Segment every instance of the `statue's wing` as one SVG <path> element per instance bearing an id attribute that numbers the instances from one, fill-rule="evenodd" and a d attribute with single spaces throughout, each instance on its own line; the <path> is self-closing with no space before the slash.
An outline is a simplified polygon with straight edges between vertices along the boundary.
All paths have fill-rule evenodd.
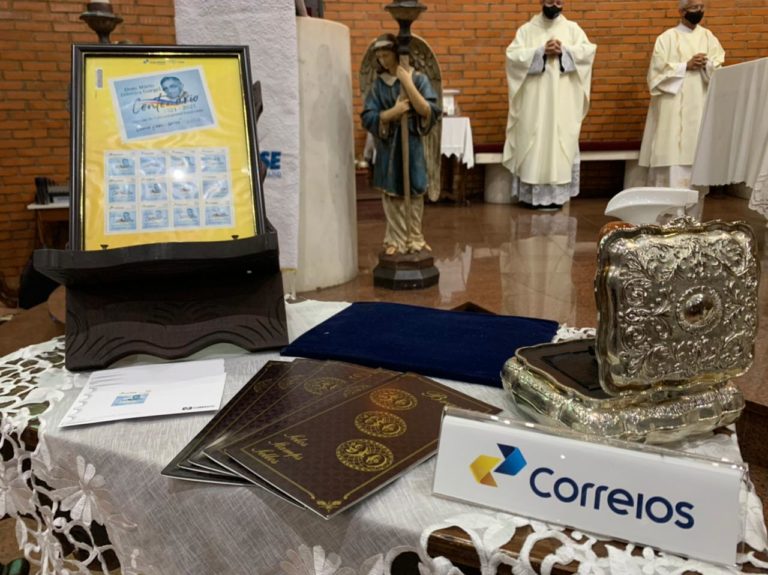
<path id="1" fill-rule="evenodd" d="M 359 88 L 364 102 L 377 76 L 376 69 L 376 63 L 375 52 L 373 48 L 375 41 L 372 41 L 367 48 L 362 60 L 358 77 L 359 83 Z"/>
<path id="2" fill-rule="evenodd" d="M 442 78 L 439 65 L 432 49 L 423 38 L 414 35 L 411 42 L 411 65 L 429 78 L 431 84 L 437 96 L 438 107 L 442 108 Z M 441 141 L 442 123 L 439 118 L 437 122 L 430 132 L 424 137 L 424 146 L 428 177 L 428 196 L 431 201 L 438 201 L 441 190 Z"/>

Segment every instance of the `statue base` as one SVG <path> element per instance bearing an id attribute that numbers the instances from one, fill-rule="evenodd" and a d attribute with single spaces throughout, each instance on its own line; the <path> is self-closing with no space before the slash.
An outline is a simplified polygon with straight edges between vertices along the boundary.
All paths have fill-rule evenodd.
<path id="1" fill-rule="evenodd" d="M 373 269 L 374 286 L 397 290 L 424 289 L 437 284 L 439 280 L 439 271 L 434 265 L 433 257 L 430 252 L 423 251 L 418 253 L 388 255 L 383 252 L 379 254 L 379 264 Z"/>

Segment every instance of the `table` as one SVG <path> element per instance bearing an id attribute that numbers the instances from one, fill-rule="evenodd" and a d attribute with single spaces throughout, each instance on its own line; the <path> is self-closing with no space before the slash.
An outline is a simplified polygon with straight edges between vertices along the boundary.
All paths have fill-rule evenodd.
<path id="1" fill-rule="evenodd" d="M 442 120 L 441 143 L 441 154 L 448 157 L 456 156 L 470 170 L 474 165 L 474 155 L 473 140 L 471 128 L 471 123 L 469 117 L 451 116 L 444 116 Z"/>
<path id="2" fill-rule="evenodd" d="M 450 161 L 448 175 L 450 195 L 454 201 L 461 204 L 465 203 L 466 189 L 466 170 L 473 168 L 475 163 L 473 142 L 470 118 L 460 116 L 444 116 L 442 120 L 441 133 L 441 155 L 448 157 Z"/>
<path id="3" fill-rule="evenodd" d="M 0 391 L 5 397 L 1 428 L 5 461 L 0 478 L 1 510 L 15 521 L 25 552 L 37 570 L 49 573 L 84 572 L 86 563 L 106 573 L 118 557 L 124 574 L 255 573 L 287 573 L 310 575 L 403 573 L 409 557 L 431 573 L 448 575 L 452 569 L 476 560 L 482 573 L 493 574 L 504 564 L 518 573 L 529 573 L 535 567 L 559 573 L 575 570 L 577 562 L 583 572 L 718 571 L 713 566 L 615 543 L 532 520 L 431 496 L 434 461 L 424 463 L 347 512 L 328 522 L 257 488 L 208 485 L 173 480 L 160 476 L 160 470 L 205 425 L 211 414 L 146 419 L 64 429 L 56 427 L 88 376 L 63 370 L 63 340 L 58 338 L 0 358 Z M 227 377 L 226 402 L 264 362 L 278 357 L 274 351 L 248 354 L 222 343 L 203 352 L 225 358 Z M 305 302 L 287 305 L 290 339 L 345 307 L 342 303 Z M 744 492 L 749 511 L 746 541 L 753 547 L 765 548 L 764 525 L 757 495 Z M 717 455 L 739 456 L 734 436 L 720 434 L 684 445 L 686 449 Z M 446 381 L 456 389 L 514 412 L 501 389 Z M 758 568 L 768 568 L 768 563 L 751 552 L 740 558 Z M 33 416 L 38 415 L 37 450 L 31 449 Z M 121 364 L 156 361 L 145 357 L 124 360 Z"/>
<path id="4" fill-rule="evenodd" d="M 765 113 L 765 104 L 768 99 L 768 57 L 719 69 L 713 74 L 709 87 L 692 174 L 692 184 L 697 185 L 722 185 L 744 182 L 752 191 L 748 206 L 764 216 L 768 216 L 768 117 Z"/>
<path id="5" fill-rule="evenodd" d="M 35 214 L 38 239 L 41 246 L 46 247 L 65 247 L 67 236 L 67 226 L 61 224 L 68 224 L 69 220 L 69 203 L 57 203 L 41 204 L 34 203 L 27 205 L 27 210 L 32 210 Z M 64 228 L 63 232 L 58 228 Z"/>

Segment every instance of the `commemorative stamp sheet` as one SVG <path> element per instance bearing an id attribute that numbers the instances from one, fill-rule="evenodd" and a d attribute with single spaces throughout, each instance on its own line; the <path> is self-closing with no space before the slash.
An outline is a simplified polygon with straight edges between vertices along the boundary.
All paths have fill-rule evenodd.
<path id="1" fill-rule="evenodd" d="M 110 234 L 233 227 L 235 223 L 229 156 L 226 148 L 186 148 L 165 150 L 109 151 L 104 153 L 105 171 L 106 233 Z"/>

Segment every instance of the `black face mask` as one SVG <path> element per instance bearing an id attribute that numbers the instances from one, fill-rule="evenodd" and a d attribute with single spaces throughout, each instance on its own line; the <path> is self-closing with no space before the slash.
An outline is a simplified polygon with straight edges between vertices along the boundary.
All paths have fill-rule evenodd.
<path id="1" fill-rule="evenodd" d="M 550 6 L 544 5 L 542 8 L 543 14 L 549 19 L 555 19 L 561 12 L 563 8 L 556 6 Z"/>
<path id="2" fill-rule="evenodd" d="M 694 25 L 699 24 L 703 18 L 704 14 L 704 10 L 696 12 L 685 12 L 684 17 L 687 21 Z"/>

